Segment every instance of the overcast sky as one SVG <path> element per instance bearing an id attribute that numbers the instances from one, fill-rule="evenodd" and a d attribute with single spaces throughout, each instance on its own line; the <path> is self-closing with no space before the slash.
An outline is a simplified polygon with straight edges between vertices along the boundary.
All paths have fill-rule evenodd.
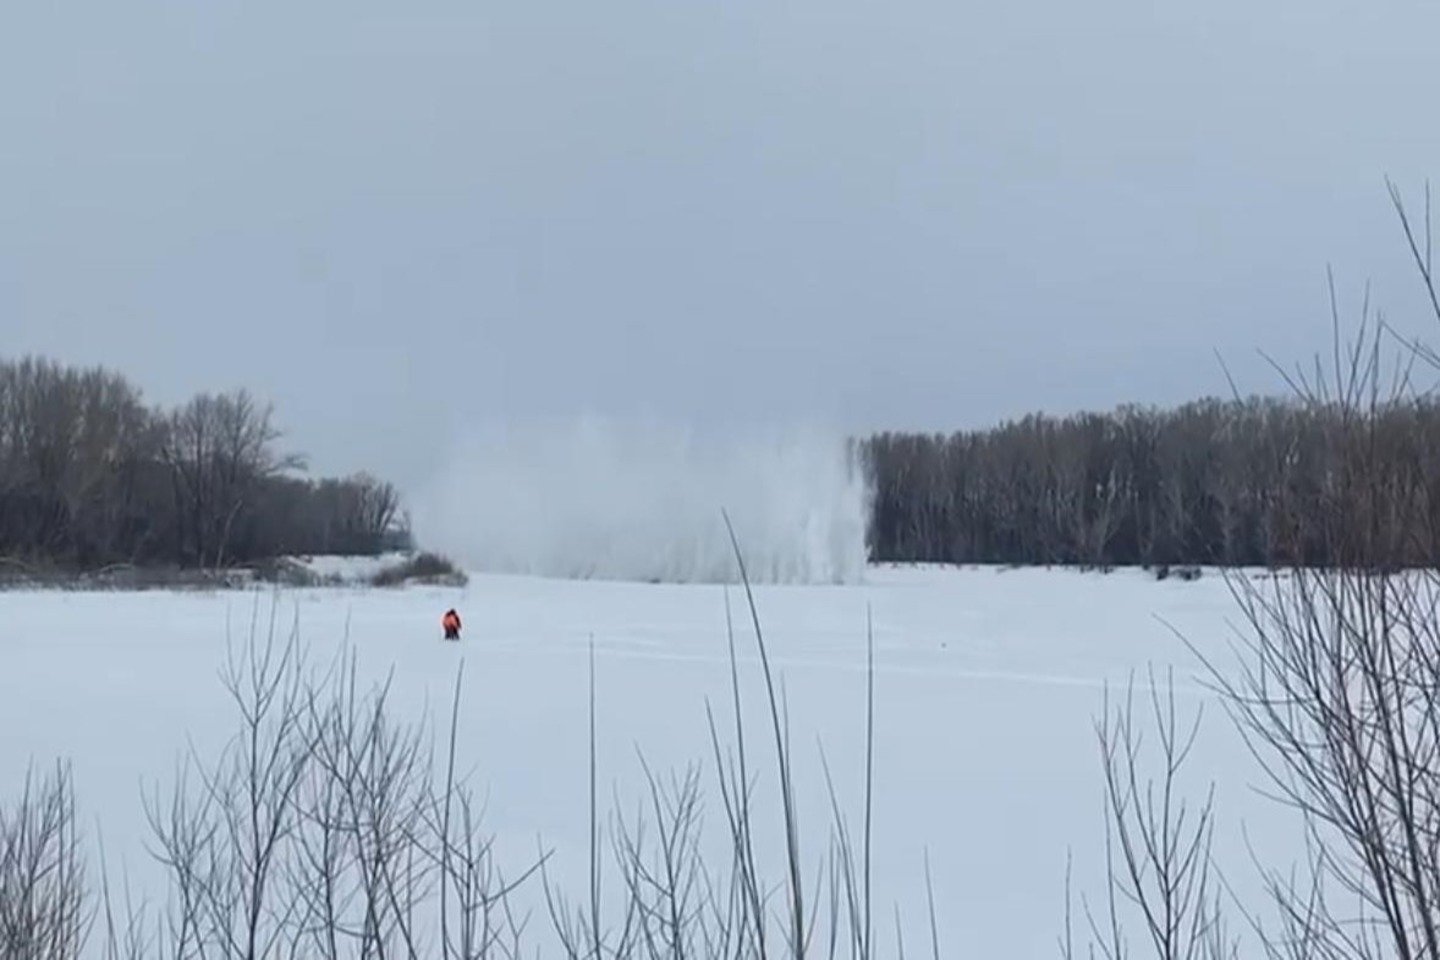
<path id="1" fill-rule="evenodd" d="M 1207 0 L 1203 2 L 887 0 L 465 0 L 284 0 L 11 0 L 0 9 L 0 354 L 38 353 L 125 370 L 158 402 L 242 384 L 274 401 L 292 442 L 328 471 L 368 466 L 413 483 L 468 420 L 636 411 L 698 421 L 822 418 L 856 429 L 970 426 L 1023 412 L 1173 401 L 1225 390 L 1214 350 L 1231 359 L 1246 388 L 1271 388 L 1254 350 L 1301 358 L 1326 338 L 1325 267 L 1334 265 L 1348 304 L 1373 280 L 1376 301 L 1401 325 L 1416 324 L 1420 302 L 1383 185 L 1387 174 L 1417 193 L 1440 168 L 1440 7 L 1431 0 Z"/>

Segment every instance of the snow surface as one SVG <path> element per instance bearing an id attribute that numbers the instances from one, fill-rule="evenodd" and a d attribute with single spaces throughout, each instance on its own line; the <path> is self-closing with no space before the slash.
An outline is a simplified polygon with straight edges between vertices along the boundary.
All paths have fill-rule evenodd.
<path id="1" fill-rule="evenodd" d="M 445 704 L 460 661 L 465 662 L 461 765 L 473 766 L 502 861 L 520 865 L 534 857 L 538 838 L 556 851 L 553 876 L 578 893 L 586 857 L 586 669 L 590 638 L 597 648 L 602 796 L 636 799 L 642 779 L 636 749 L 662 770 L 709 760 L 704 703 L 728 704 L 724 589 L 718 586 L 551 580 L 480 575 L 465 588 L 351 589 L 198 593 L 0 593 L 0 796 L 13 796 L 28 761 L 72 760 L 84 819 L 102 831 L 108 854 L 142 888 L 156 879 L 143 847 L 142 788 L 167 787 L 186 744 L 212 749 L 232 731 L 234 716 L 216 678 L 228 638 L 244 638 L 254 617 L 292 619 L 319 656 L 335 651 L 348 638 L 364 670 L 377 677 L 394 668 L 395 705 L 413 716 Z M 925 943 L 923 860 L 928 849 L 934 874 L 940 932 L 947 956 L 1052 957 L 1063 924 L 1066 853 L 1073 853 L 1076 892 L 1098 893 L 1103 864 L 1100 782 L 1093 728 L 1105 684 L 1123 684 L 1129 672 L 1174 663 L 1186 708 L 1204 700 L 1191 656 L 1160 618 L 1207 650 L 1222 651 L 1233 604 L 1220 577 L 1158 583 L 1138 572 L 1099 575 L 1032 570 L 871 568 L 864 586 L 768 586 L 757 589 L 760 614 L 789 698 L 801 796 L 806 863 L 818 864 L 829 826 L 817 743 L 822 740 L 844 804 L 856 813 L 862 797 L 866 609 L 873 613 L 876 658 L 875 885 L 882 930 L 897 902 L 909 924 L 908 945 Z M 1255 890 L 1241 826 L 1261 848 L 1286 851 L 1282 815 L 1248 788 L 1261 779 L 1217 710 L 1210 710 L 1190 773 L 1197 792 L 1217 778 L 1222 825 L 1216 847 L 1238 892 Z M 762 693 L 749 632 L 739 633 L 755 758 L 768 758 L 759 711 Z M 438 616 L 453 604 L 466 618 L 463 644 L 439 641 Z"/>

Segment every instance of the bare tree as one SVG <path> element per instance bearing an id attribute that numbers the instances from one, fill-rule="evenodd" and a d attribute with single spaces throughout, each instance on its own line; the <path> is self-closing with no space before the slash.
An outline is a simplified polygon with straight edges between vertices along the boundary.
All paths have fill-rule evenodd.
<path id="1" fill-rule="evenodd" d="M 249 504 L 263 481 L 301 463 L 297 457 L 279 455 L 272 447 L 280 435 L 272 422 L 272 408 L 258 405 L 244 389 L 225 394 L 197 396 L 169 418 L 162 454 L 170 469 L 181 524 L 183 544 L 199 565 L 219 567 L 230 549 L 230 538 L 241 511 Z"/>

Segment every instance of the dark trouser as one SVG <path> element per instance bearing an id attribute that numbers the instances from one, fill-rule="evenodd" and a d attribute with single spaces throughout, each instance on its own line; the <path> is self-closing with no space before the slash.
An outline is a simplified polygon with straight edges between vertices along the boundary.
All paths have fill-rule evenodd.
<path id="1" fill-rule="evenodd" d="M 445 627 L 445 640 L 459 640 L 460 636 L 459 629 L 451 627 Z"/>

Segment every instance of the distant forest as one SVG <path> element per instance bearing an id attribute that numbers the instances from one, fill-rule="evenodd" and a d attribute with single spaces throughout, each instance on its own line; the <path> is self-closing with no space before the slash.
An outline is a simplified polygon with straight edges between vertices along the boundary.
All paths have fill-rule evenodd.
<path id="1" fill-rule="evenodd" d="M 1035 415 L 991 429 L 948 434 L 881 433 L 858 443 L 873 489 L 868 548 L 872 561 L 1110 566 L 1349 564 L 1430 565 L 1440 561 L 1440 404 L 1426 397 L 1367 408 L 1297 399 L 1203 400 L 1168 411 L 1127 406 L 1113 412 L 1059 417 Z M 200 395 L 173 409 L 154 409 L 126 378 L 103 368 L 77 369 L 34 358 L 0 362 L 0 564 L 88 570 L 123 565 L 217 569 L 302 554 L 371 554 L 409 544 L 395 487 L 363 473 L 343 478 L 308 478 L 301 459 L 281 451 L 271 409 L 242 390 Z M 1352 555 L 1334 556 L 1338 542 Z"/>
<path id="2" fill-rule="evenodd" d="M 407 537 L 397 526 L 399 496 L 394 486 L 363 474 L 340 479 L 310 479 L 302 476 L 302 459 L 281 453 L 271 410 L 244 391 L 199 395 L 175 409 L 154 409 L 143 402 L 141 392 L 121 375 L 100 368 L 74 369 L 41 359 L 0 362 L 0 564 L 91 569 L 124 564 L 219 568 L 294 554 L 373 554 Z"/>
<path id="3" fill-rule="evenodd" d="M 1440 411 L 1431 399 L 1409 399 L 1360 411 L 1353 405 L 1277 399 L 1205 400 L 1167 411 L 1126 407 L 1111 413 L 1064 417 L 1032 416 L 992 429 L 943 435 L 883 433 L 861 444 L 874 492 L 869 546 L 873 561 L 1113 566 L 1351 564 L 1428 565 L 1440 558 Z M 1350 544 L 1352 556 L 1334 557 L 1334 543 Z"/>

